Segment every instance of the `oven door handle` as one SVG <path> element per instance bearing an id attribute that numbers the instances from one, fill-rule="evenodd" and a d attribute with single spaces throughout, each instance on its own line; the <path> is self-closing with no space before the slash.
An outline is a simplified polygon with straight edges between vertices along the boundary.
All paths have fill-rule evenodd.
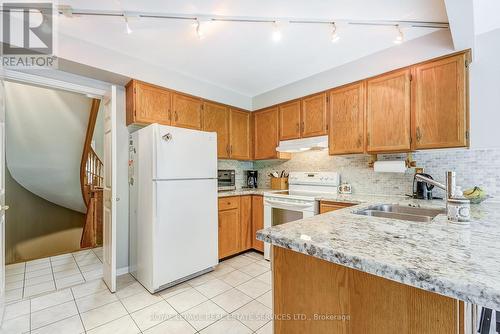
<path id="1" fill-rule="evenodd" d="M 274 205 L 285 206 L 291 208 L 299 208 L 297 209 L 311 207 L 312 205 L 313 204 L 308 204 L 302 203 L 304 204 L 291 203 L 287 202 L 270 200 L 266 200 L 266 204 Z"/>

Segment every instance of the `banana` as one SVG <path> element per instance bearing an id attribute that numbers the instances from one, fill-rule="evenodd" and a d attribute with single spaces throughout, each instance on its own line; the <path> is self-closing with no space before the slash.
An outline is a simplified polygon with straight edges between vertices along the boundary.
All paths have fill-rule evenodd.
<path id="1" fill-rule="evenodd" d="M 473 203 L 478 203 L 487 198 L 487 195 L 485 191 L 479 187 L 475 187 L 464 191 L 463 192 L 464 197 L 468 199 Z"/>

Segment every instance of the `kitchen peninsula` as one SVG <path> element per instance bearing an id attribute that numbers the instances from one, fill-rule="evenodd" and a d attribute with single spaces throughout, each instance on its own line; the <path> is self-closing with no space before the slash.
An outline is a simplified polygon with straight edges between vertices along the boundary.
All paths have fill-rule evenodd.
<path id="1" fill-rule="evenodd" d="M 275 333 L 464 333 L 472 320 L 471 304 L 500 309 L 500 265 L 494 260 L 500 258 L 500 229 L 498 204 L 484 204 L 473 208 L 471 223 L 449 223 L 444 215 L 438 215 L 430 222 L 415 222 L 358 215 L 354 213 L 373 204 L 390 203 L 406 206 L 418 206 L 443 207 L 444 203 L 440 201 L 426 202 L 398 197 L 338 196 L 335 201 L 357 201 L 361 204 L 310 218 L 268 228 L 257 233 L 257 238 L 273 245 L 274 315 L 292 314 L 292 321 L 275 320 Z"/>

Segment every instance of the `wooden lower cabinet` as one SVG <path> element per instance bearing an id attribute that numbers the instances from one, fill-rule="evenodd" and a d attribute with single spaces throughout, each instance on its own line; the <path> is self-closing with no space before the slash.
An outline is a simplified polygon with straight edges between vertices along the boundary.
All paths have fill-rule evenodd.
<path id="1" fill-rule="evenodd" d="M 240 198 L 236 195 L 235 197 L 219 198 L 218 225 L 218 245 L 219 259 L 241 252 L 240 251 Z"/>
<path id="2" fill-rule="evenodd" d="M 320 214 L 337 210 L 356 205 L 357 204 L 351 203 L 342 202 L 328 201 L 320 201 Z"/>
<path id="3" fill-rule="evenodd" d="M 218 201 L 218 240 L 219 259 L 225 258 L 253 248 L 259 251 L 263 252 L 263 242 L 256 240 L 255 236 L 257 230 L 263 229 L 263 196 L 251 195 L 239 196 L 221 197 Z"/>
<path id="4" fill-rule="evenodd" d="M 240 252 L 248 250 L 252 248 L 252 196 L 248 195 L 249 196 L 241 196 L 240 199 Z"/>
<path id="5" fill-rule="evenodd" d="M 360 333 L 381 334 L 458 334 L 463 332 L 463 303 L 455 299 L 443 296 L 362 272 L 279 247 L 273 247 L 273 299 L 275 319 L 274 334 L 300 334 L 306 333 L 323 334 L 356 334 Z"/>
<path id="6" fill-rule="evenodd" d="M 252 234 L 251 232 L 252 238 L 252 248 L 261 252 L 265 251 L 264 250 L 264 243 L 256 239 L 256 232 L 259 230 L 264 228 L 264 215 L 263 196 L 253 195 L 252 198 Z"/>

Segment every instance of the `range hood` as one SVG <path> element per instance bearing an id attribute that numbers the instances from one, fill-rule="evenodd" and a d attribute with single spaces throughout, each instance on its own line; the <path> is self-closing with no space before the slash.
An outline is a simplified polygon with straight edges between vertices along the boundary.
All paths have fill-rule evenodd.
<path id="1" fill-rule="evenodd" d="M 324 135 L 326 136 L 321 136 L 308 138 L 280 141 L 279 146 L 275 149 L 279 152 L 288 153 L 293 153 L 302 152 L 310 150 L 322 150 L 328 148 L 328 136 Z"/>

